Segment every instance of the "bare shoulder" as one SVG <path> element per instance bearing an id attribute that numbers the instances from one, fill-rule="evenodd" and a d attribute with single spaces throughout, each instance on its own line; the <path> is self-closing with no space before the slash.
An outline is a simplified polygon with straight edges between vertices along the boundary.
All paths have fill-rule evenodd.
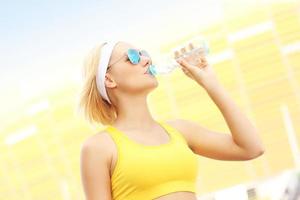
<path id="1" fill-rule="evenodd" d="M 107 132 L 108 131 L 102 130 L 95 134 L 90 136 L 87 138 L 85 140 L 82 144 L 81 147 L 81 151 L 87 151 L 94 154 L 94 153 L 100 155 L 106 159 L 107 159 L 108 162 L 110 162 L 112 154 L 112 146 L 113 144 L 111 139 Z"/>
<path id="2" fill-rule="evenodd" d="M 172 126 L 174 126 L 174 128 L 183 128 L 184 127 L 184 123 L 186 120 L 175 118 L 177 119 L 169 119 L 165 121 L 166 123 Z"/>
<path id="3" fill-rule="evenodd" d="M 177 119 L 169 119 L 165 121 L 168 124 L 178 130 L 185 139 L 189 145 L 191 149 L 192 149 L 190 141 L 191 139 L 189 138 L 191 138 L 188 133 L 190 133 L 186 130 L 188 130 L 188 126 L 189 126 L 194 123 L 196 122 L 194 122 L 182 119 L 175 118 Z"/>
<path id="4" fill-rule="evenodd" d="M 197 122 L 189 121 L 184 119 L 180 119 L 176 118 L 177 119 L 170 119 L 166 120 L 166 123 L 172 126 L 176 129 L 177 129 L 182 133 L 184 137 L 188 137 L 188 134 L 187 136 L 186 129 L 192 124 Z"/>
<path id="5" fill-rule="evenodd" d="M 106 133 L 102 131 L 98 133 L 88 137 L 81 145 L 81 150 L 80 163 L 82 183 L 86 197 L 86 199 L 111 199 L 110 175 L 111 151 L 111 144 L 109 139 L 109 135 L 103 133 Z"/>

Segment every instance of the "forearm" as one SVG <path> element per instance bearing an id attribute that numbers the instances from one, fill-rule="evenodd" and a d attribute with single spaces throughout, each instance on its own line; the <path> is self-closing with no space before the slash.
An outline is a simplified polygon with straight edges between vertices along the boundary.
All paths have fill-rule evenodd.
<path id="1" fill-rule="evenodd" d="M 221 112 L 231 132 L 234 142 L 239 146 L 245 150 L 252 154 L 260 153 L 264 151 L 264 148 L 258 134 L 257 130 L 250 121 L 245 114 L 243 114 L 236 104 L 230 97 L 226 90 L 222 85 L 218 83 L 206 89 L 208 94 L 217 106 Z"/>

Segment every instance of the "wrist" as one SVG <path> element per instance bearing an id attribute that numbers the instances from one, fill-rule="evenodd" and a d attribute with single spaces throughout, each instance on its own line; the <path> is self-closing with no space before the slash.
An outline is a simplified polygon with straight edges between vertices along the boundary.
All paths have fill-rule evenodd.
<path id="1" fill-rule="evenodd" d="M 211 93 L 216 91 L 222 89 L 222 85 L 217 81 L 214 82 L 209 84 L 206 84 L 204 87 L 204 89 L 207 91 L 205 92 Z"/>
<path id="2" fill-rule="evenodd" d="M 210 82 L 204 85 L 204 89 L 208 92 L 210 92 L 221 88 L 222 86 L 218 80 L 213 80 L 215 81 L 210 81 Z"/>

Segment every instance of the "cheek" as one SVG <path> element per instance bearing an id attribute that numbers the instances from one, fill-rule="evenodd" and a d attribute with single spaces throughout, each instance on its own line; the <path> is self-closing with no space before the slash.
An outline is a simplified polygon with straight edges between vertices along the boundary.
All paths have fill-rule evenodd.
<path id="1" fill-rule="evenodd" d="M 126 69 L 124 65 L 124 67 L 121 71 L 121 68 L 117 73 L 115 79 L 117 83 L 119 86 L 120 87 L 125 88 L 123 87 L 127 87 L 134 84 L 137 80 L 137 73 L 132 70 Z"/>
<path id="2" fill-rule="evenodd" d="M 116 79 L 119 89 L 126 91 L 136 91 L 143 90 L 147 84 L 148 86 L 151 81 L 153 81 L 151 78 L 152 77 L 147 77 L 147 75 L 142 74 L 139 72 L 133 71 L 129 71 L 125 72 L 125 69 L 122 73 L 118 74 L 118 76 Z"/>

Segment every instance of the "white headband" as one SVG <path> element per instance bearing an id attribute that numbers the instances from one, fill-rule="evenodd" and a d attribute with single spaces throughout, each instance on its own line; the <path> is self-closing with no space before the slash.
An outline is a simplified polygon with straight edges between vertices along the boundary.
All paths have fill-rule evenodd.
<path id="1" fill-rule="evenodd" d="M 111 102 L 108 97 L 105 86 L 105 76 L 108 66 L 109 61 L 113 50 L 115 45 L 119 42 L 117 41 L 112 41 L 108 42 L 104 42 L 106 43 L 102 46 L 100 55 L 98 68 L 96 78 L 97 88 L 100 93 L 101 96 L 105 99 L 111 104 Z"/>

